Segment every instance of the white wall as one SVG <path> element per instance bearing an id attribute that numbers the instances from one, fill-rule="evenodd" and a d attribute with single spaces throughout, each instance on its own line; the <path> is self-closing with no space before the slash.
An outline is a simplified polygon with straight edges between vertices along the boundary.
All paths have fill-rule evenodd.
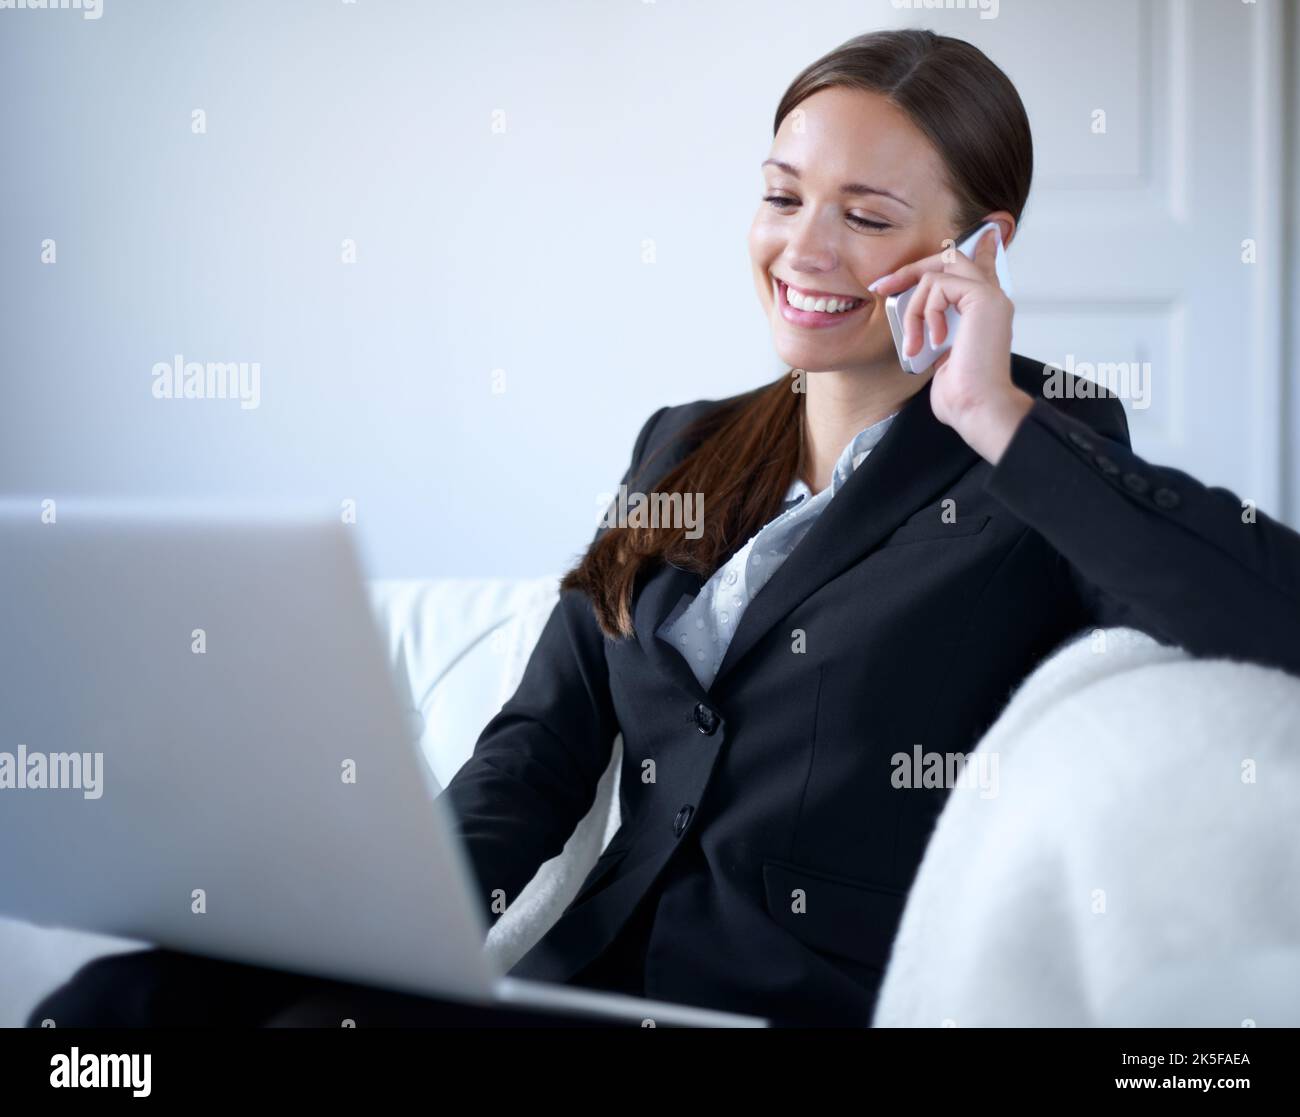
<path id="1" fill-rule="evenodd" d="M 590 538 L 599 495 L 617 483 L 639 425 L 660 404 L 741 392 L 780 371 L 751 285 L 745 244 L 777 99 L 804 64 L 871 27 L 916 22 L 977 42 L 1013 76 L 1031 112 L 1039 154 L 1035 195 L 1012 257 L 1021 311 L 1016 349 L 1039 358 L 1154 359 L 1158 406 L 1132 417 L 1138 451 L 1255 496 L 1272 512 L 1282 498 L 1280 369 L 1223 367 L 1218 350 L 1201 348 L 1202 304 L 1219 306 L 1218 336 L 1240 331 L 1260 305 L 1234 254 L 1261 181 L 1245 167 L 1257 129 L 1225 136 L 1223 122 L 1248 119 L 1251 83 L 1238 88 L 1244 108 L 1221 104 L 1253 66 L 1251 18 L 1269 18 L 1270 3 L 1001 3 L 996 20 L 972 11 L 901 12 L 886 0 L 789 5 L 766 0 L 499 3 L 105 0 L 100 20 L 69 11 L 0 11 L 0 143 L 8 169 L 0 179 L 0 495 L 354 499 L 375 575 L 531 574 L 561 570 Z M 153 399 L 151 368 L 179 353 L 190 359 L 260 362 L 261 405 Z M 1230 183 L 1179 213 L 1168 208 L 1190 159 Z M 674 299 L 684 288 L 709 294 L 709 313 L 682 315 Z M 1088 131 L 1088 112 L 1104 103 L 1111 125 L 1101 144 Z M 1223 116 L 1204 121 L 1200 89 L 1213 89 Z M 1205 153 L 1232 141 L 1231 163 L 1215 166 Z M 43 239 L 57 240 L 57 265 L 40 263 Z M 343 238 L 356 239 L 358 263 L 340 263 Z M 191 132 L 191 110 L 206 110 L 207 134 Z M 1224 403 L 1226 375 L 1241 398 Z"/>

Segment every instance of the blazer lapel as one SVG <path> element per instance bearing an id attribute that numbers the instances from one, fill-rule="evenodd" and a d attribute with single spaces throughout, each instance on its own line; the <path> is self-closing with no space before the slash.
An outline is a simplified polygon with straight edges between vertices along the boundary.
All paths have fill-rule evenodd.
<path id="1" fill-rule="evenodd" d="M 713 687 L 771 628 L 820 587 L 859 561 L 903 521 L 939 497 L 980 458 L 953 429 L 939 422 L 931 410 L 929 381 L 905 403 L 883 438 L 843 486 L 788 557 L 745 610 L 715 678 Z M 633 611 L 636 636 L 642 651 L 659 672 L 700 701 L 707 695 L 678 649 L 655 634 L 684 594 L 697 595 L 706 581 L 696 574 L 666 563 L 652 567 L 636 597 Z M 691 449 L 682 446 L 658 472 L 664 474 Z"/>
<path id="2" fill-rule="evenodd" d="M 705 692 L 680 651 L 668 641 L 657 637 L 656 631 L 677 604 L 683 594 L 698 595 L 705 582 L 699 575 L 669 564 L 655 568 L 635 603 L 633 614 L 637 639 L 646 657 L 666 677 L 699 701 L 706 697 Z"/>
<path id="3" fill-rule="evenodd" d="M 646 657 L 664 677 L 699 700 L 705 698 L 705 693 L 681 653 L 668 642 L 657 638 L 656 631 L 677 604 L 683 594 L 698 595 L 704 584 L 704 579 L 698 575 L 669 563 L 662 563 L 641 574 L 634 592 L 633 620 L 636 639 Z M 655 480 L 664 477 L 694 449 L 697 443 L 675 439 L 653 462 Z M 654 482 L 643 486 L 650 491 L 654 491 Z"/>
<path id="4" fill-rule="evenodd" d="M 856 563 L 907 518 L 936 500 L 980 458 L 955 431 L 935 418 L 929 400 L 929 380 L 904 405 L 882 439 L 840 489 L 778 570 L 756 595 L 743 614 L 715 678 L 715 683 L 737 664 L 765 633 L 820 587 Z"/>

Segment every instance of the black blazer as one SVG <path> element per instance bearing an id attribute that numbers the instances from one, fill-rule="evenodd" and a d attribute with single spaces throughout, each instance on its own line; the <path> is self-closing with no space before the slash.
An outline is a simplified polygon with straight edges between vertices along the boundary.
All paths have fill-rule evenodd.
<path id="1" fill-rule="evenodd" d="M 1200 657 L 1228 657 L 1300 672 L 1300 535 L 1262 514 L 1244 524 L 1238 497 L 1132 453 L 1124 410 L 1117 397 L 1045 399 L 1042 365 L 1013 353 L 1013 380 L 1036 398 L 995 468 L 932 415 L 928 382 L 904 405 L 888 432 L 749 605 L 707 695 L 675 648 L 654 633 L 683 593 L 698 593 L 702 578 L 664 563 L 638 581 L 634 605 L 636 639 L 612 642 L 599 631 L 586 595 L 566 590 L 549 618 L 517 691 L 484 729 L 471 756 L 446 789 L 491 920 L 563 846 L 591 805 L 615 735 L 622 730 L 621 826 L 559 921 L 510 972 L 563 983 L 597 958 L 637 911 L 647 920 L 644 995 L 801 1022 L 868 1024 L 905 898 L 947 792 L 893 787 L 891 757 L 900 752 L 969 753 L 1021 681 L 1062 641 L 1083 629 L 1127 624 Z M 678 435 L 717 401 L 700 401 L 658 410 L 641 429 L 623 484 L 646 493 L 690 449 Z M 956 523 L 940 519 L 947 498 L 955 501 Z M 795 652 L 795 629 L 805 632 L 804 652 Z"/>

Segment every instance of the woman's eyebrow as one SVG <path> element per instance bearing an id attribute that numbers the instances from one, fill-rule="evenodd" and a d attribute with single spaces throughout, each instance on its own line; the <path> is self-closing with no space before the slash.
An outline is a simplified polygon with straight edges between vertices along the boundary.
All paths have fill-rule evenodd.
<path id="1" fill-rule="evenodd" d="M 911 204 L 892 192 L 879 188 L 863 184 L 850 183 L 841 186 L 841 192 L 856 195 L 874 194 L 889 197 L 910 208 L 914 208 Z M 766 159 L 761 166 L 772 165 L 798 179 L 800 175 L 798 168 L 791 164 L 777 159 Z"/>

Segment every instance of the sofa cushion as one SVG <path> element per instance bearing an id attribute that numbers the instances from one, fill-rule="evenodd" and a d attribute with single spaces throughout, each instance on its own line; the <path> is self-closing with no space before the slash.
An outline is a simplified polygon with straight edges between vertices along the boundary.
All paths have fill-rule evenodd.
<path id="1" fill-rule="evenodd" d="M 445 579 L 416 581 L 380 580 L 371 583 L 372 595 L 388 652 L 437 789 L 445 786 L 471 754 L 481 730 L 517 688 L 530 655 L 558 598 L 558 576 L 525 579 Z M 509 969 L 546 932 L 572 900 L 620 821 L 616 783 L 621 761 L 621 736 L 611 742 L 611 760 L 598 786 L 595 802 L 560 854 L 546 862 L 490 930 L 486 946 L 503 970 Z"/>

